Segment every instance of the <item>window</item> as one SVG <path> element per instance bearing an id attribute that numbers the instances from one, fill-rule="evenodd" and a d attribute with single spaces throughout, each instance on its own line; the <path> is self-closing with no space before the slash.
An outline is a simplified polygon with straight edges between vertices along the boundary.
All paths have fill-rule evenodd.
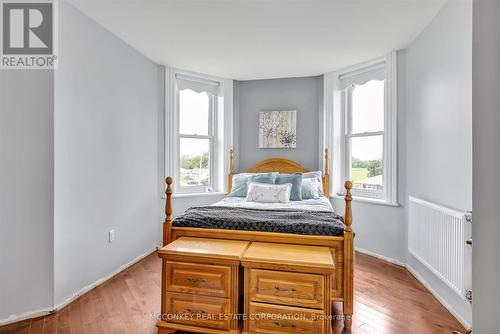
<path id="1" fill-rule="evenodd" d="M 348 164 L 347 166 L 348 178 L 353 181 L 353 188 L 355 193 L 360 196 L 371 197 L 380 199 L 384 199 L 384 177 L 383 173 L 384 165 L 383 153 L 384 131 L 384 102 L 385 80 L 371 80 L 363 84 L 358 85 L 354 84 L 347 88 L 347 121 L 346 144 L 348 155 L 346 160 Z"/>
<path id="2" fill-rule="evenodd" d="M 165 67 L 165 88 L 164 159 L 164 177 L 171 176 L 173 180 L 174 196 L 206 196 L 208 192 L 221 193 L 227 189 L 228 180 L 227 175 L 227 163 L 233 143 L 233 81 L 203 74 Z"/>
<path id="3" fill-rule="evenodd" d="M 342 110 L 344 122 L 343 139 L 343 149 L 345 156 L 343 163 L 343 178 L 353 181 L 353 196 L 359 198 L 366 198 L 396 204 L 396 170 L 397 164 L 396 155 L 395 76 L 395 64 L 384 61 L 369 66 L 359 67 L 354 70 L 339 76 L 339 87 L 344 101 Z"/>
<path id="4" fill-rule="evenodd" d="M 210 191 L 214 188 L 216 175 L 215 170 L 215 154 L 217 102 L 216 89 L 216 83 L 200 82 L 189 79 L 177 77 L 177 89 L 178 131 L 177 150 L 178 154 L 176 166 L 177 190 L 179 192 L 205 192 Z"/>

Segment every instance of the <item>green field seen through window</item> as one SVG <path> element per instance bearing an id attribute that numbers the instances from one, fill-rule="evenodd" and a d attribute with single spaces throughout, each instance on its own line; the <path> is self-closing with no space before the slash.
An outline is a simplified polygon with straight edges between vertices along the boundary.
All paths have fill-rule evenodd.
<path id="1" fill-rule="evenodd" d="M 352 168 L 352 180 L 353 182 L 357 182 L 365 179 L 368 178 L 368 169 L 366 168 Z"/>

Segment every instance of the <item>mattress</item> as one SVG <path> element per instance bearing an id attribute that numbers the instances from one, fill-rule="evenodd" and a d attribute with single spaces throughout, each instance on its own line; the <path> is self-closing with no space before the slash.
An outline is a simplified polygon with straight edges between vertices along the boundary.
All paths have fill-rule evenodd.
<path id="1" fill-rule="evenodd" d="M 335 213 L 328 199 L 324 198 L 283 203 L 265 203 L 247 202 L 242 198 L 229 197 L 212 205 L 189 208 L 186 212 L 174 219 L 173 227 L 182 227 L 238 230 L 311 235 L 342 236 L 344 228 L 343 218 Z"/>
<path id="2" fill-rule="evenodd" d="M 249 208 L 267 210 L 295 210 L 318 211 L 327 211 L 334 212 L 333 208 L 330 202 L 326 197 L 323 196 L 317 199 L 312 199 L 297 201 L 291 201 L 287 203 L 270 203 L 252 202 L 248 202 L 242 197 L 227 197 L 218 202 L 211 205 L 213 206 L 221 206 L 234 207 Z"/>

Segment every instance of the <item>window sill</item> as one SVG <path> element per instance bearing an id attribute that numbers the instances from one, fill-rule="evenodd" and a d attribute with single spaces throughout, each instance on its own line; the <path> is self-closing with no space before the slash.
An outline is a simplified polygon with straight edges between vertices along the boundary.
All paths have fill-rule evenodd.
<path id="1" fill-rule="evenodd" d="M 183 198 L 198 197 L 217 196 L 225 195 L 228 193 L 224 192 L 203 192 L 201 193 L 180 193 L 174 194 L 173 193 L 172 198 Z M 162 198 L 164 199 L 166 198 L 165 194 Z"/>
<path id="2" fill-rule="evenodd" d="M 371 204 L 384 206 L 393 207 L 400 207 L 400 203 L 391 203 L 384 200 L 382 200 L 371 198 L 359 197 L 353 196 L 353 201 L 356 202 L 366 203 Z M 345 196 L 336 194 L 338 195 L 334 195 L 330 196 L 330 199 L 339 199 L 344 200 Z"/>

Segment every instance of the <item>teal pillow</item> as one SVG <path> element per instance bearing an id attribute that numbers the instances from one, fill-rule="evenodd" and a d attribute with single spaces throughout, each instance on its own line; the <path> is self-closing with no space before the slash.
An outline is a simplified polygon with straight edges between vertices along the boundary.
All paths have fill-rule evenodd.
<path id="1" fill-rule="evenodd" d="M 254 174 L 244 173 L 234 175 L 233 179 L 233 183 L 232 190 L 228 197 L 247 197 L 248 183 L 250 182 L 265 183 L 270 184 L 274 184 L 276 173 Z"/>
<path id="2" fill-rule="evenodd" d="M 318 199 L 320 196 L 320 185 L 321 183 L 315 178 L 303 178 L 302 183 L 302 198 L 303 200 L 310 199 Z"/>
<path id="3" fill-rule="evenodd" d="M 291 183 L 292 187 L 290 195 L 290 200 L 293 201 L 298 201 L 302 200 L 302 174 L 300 173 L 296 173 L 294 174 L 279 174 L 277 175 L 274 183 L 277 184 L 282 184 Z"/>
<path id="4" fill-rule="evenodd" d="M 245 189 L 241 189 L 242 185 L 247 183 L 247 181 L 250 176 L 256 175 L 258 174 L 252 173 L 241 173 L 237 174 L 234 174 L 232 178 L 232 186 L 230 194 L 228 194 L 228 196 L 235 197 L 244 197 L 243 193 L 241 192 Z"/>

